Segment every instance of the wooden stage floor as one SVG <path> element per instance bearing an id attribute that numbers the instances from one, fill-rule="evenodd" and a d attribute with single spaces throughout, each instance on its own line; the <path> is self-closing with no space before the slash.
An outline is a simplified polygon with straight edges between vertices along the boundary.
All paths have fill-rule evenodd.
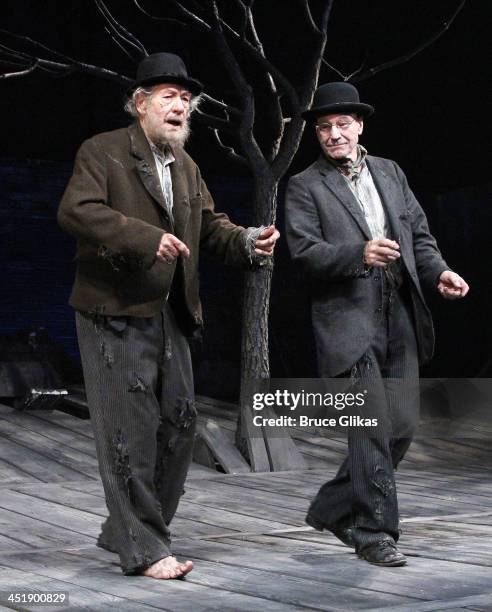
<path id="1" fill-rule="evenodd" d="M 20 413 L 0 404 L 0 590 L 4 599 L 7 591 L 67 591 L 71 602 L 66 607 L 0 605 L 0 609 L 95 610 L 239 611 L 352 610 L 416 611 L 492 610 L 492 489 L 489 433 L 462 441 L 422 440 L 414 444 L 397 475 L 403 529 L 400 548 L 410 559 L 404 568 L 378 568 L 365 563 L 332 536 L 315 532 L 303 523 L 307 505 L 321 483 L 333 474 L 344 453 L 343 443 L 308 432 L 296 431 L 297 441 L 310 469 L 298 472 L 225 475 L 194 464 L 173 526 L 175 554 L 195 560 L 195 569 L 186 580 L 161 582 L 143 577 L 123 577 L 115 556 L 95 547 L 96 536 L 106 512 L 89 422 L 57 411 Z M 233 421 L 225 413 L 216 417 L 231 436 Z"/>

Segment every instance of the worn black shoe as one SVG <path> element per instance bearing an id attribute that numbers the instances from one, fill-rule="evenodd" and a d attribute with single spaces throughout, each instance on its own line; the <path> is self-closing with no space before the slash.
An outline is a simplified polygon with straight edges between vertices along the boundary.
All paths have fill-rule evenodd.
<path id="1" fill-rule="evenodd" d="M 329 527 L 308 513 L 305 519 L 306 523 L 318 531 L 326 530 L 331 532 L 338 539 L 344 544 L 352 548 L 355 548 L 355 541 L 353 537 L 353 533 L 352 529 L 348 527 L 346 528 L 334 529 Z"/>
<path id="2" fill-rule="evenodd" d="M 407 563 L 407 559 L 403 554 L 399 552 L 395 544 L 389 540 L 383 540 L 367 547 L 358 552 L 359 557 L 375 565 L 389 567 L 403 566 Z"/>

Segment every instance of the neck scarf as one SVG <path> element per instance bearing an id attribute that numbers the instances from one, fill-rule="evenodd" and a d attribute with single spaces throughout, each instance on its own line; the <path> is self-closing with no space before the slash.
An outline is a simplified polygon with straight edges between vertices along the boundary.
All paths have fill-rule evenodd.
<path id="1" fill-rule="evenodd" d="M 365 165 L 365 159 L 367 155 L 367 151 L 362 145 L 357 145 L 358 154 L 355 162 L 348 158 L 337 160 L 327 157 L 328 161 L 337 168 L 338 171 L 352 181 L 358 178 Z"/>

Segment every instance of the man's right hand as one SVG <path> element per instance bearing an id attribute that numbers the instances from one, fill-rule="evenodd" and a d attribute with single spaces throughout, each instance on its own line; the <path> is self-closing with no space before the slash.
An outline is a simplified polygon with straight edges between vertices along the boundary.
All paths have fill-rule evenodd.
<path id="1" fill-rule="evenodd" d="M 385 239 L 378 239 L 367 242 L 364 251 L 364 263 L 368 266 L 373 267 L 384 267 L 388 264 L 394 261 L 400 257 L 399 244 L 393 240 Z"/>
<path id="2" fill-rule="evenodd" d="M 155 256 L 161 261 L 170 264 L 180 255 L 188 258 L 190 254 L 188 247 L 174 235 L 169 233 L 163 233 L 158 249 Z"/>

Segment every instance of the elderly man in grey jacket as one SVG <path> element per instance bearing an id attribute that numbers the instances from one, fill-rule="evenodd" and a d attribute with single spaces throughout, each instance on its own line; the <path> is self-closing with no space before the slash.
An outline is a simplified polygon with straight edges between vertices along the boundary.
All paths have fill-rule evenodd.
<path id="1" fill-rule="evenodd" d="M 378 415 L 381 427 L 378 433 L 367 435 L 352 431 L 348 435 L 348 455 L 334 479 L 323 485 L 310 507 L 306 521 L 318 530 L 327 529 L 348 545 L 354 546 L 360 557 L 375 565 L 398 566 L 406 564 L 406 559 L 396 546 L 399 534 L 397 498 L 393 472 L 409 446 L 416 419 L 418 402 L 403 381 L 418 381 L 418 366 L 432 357 L 434 340 L 431 316 L 424 299 L 423 286 L 450 299 L 464 297 L 468 291 L 467 283 L 445 263 L 429 230 L 425 214 L 410 189 L 404 174 L 395 162 L 369 155 L 358 142 L 366 118 L 373 114 L 373 107 L 360 102 L 358 91 L 349 83 L 330 83 L 317 88 L 311 108 L 302 115 L 314 123 L 322 153 L 316 162 L 289 180 L 286 198 L 286 223 L 288 244 L 293 260 L 303 267 L 312 285 L 312 316 L 320 377 L 346 376 L 368 387 L 372 396 L 372 416 Z M 384 379 L 401 379 L 403 383 L 389 392 Z"/>

